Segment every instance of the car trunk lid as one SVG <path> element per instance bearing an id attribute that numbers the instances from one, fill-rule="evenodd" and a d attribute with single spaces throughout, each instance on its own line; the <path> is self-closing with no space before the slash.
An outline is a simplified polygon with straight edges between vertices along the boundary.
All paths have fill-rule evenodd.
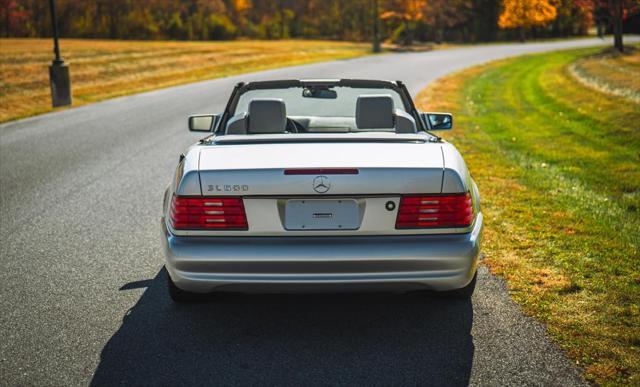
<path id="1" fill-rule="evenodd" d="M 279 196 L 369 195 L 415 193 L 441 193 L 444 163 L 440 144 L 415 141 L 394 143 L 366 142 L 351 143 L 347 142 L 331 143 L 301 142 L 273 143 L 239 143 L 209 146 L 201 150 L 199 164 L 201 188 L 204 195 Z M 285 173 L 294 169 L 297 173 Z M 341 173 L 333 173 L 334 169 Z"/>

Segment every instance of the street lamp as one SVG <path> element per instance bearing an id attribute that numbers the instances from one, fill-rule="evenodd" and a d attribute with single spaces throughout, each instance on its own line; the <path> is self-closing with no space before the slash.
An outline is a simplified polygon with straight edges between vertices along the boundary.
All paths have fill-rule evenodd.
<path id="1" fill-rule="evenodd" d="M 55 3 L 55 0 L 49 0 L 52 22 L 52 26 L 54 42 L 54 49 L 55 57 L 52 63 L 49 67 L 50 81 L 52 101 L 52 106 L 55 107 L 71 105 L 71 91 L 69 69 L 60 56 L 58 37 L 58 30 Z"/>
<path id="2" fill-rule="evenodd" d="M 381 52 L 380 39 L 380 26 L 379 13 L 378 0 L 373 0 L 373 45 L 372 50 L 375 54 Z"/>

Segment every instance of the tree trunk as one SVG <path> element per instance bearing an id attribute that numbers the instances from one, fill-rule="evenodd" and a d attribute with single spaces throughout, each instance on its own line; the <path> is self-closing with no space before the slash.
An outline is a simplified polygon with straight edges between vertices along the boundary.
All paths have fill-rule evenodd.
<path id="1" fill-rule="evenodd" d="M 108 25 L 109 31 L 109 38 L 112 39 L 116 39 L 117 37 L 118 15 L 118 4 L 109 3 L 108 18 L 109 16 L 109 27 Z"/>
<path id="2" fill-rule="evenodd" d="M 436 14 L 434 26 L 435 30 L 435 34 L 434 39 L 435 37 L 435 43 L 439 45 L 443 43 L 444 31 L 444 29 L 442 19 L 441 12 L 439 9 L 437 14 Z"/>
<path id="3" fill-rule="evenodd" d="M 404 24 L 405 27 L 404 32 L 404 46 L 408 47 L 412 45 L 413 37 L 413 31 L 411 23 L 408 19 L 405 19 Z"/>
<path id="4" fill-rule="evenodd" d="M 623 27 L 623 22 L 622 18 L 623 12 L 623 7 L 622 0 L 610 0 L 610 4 L 611 8 L 614 37 L 614 45 L 615 49 L 622 53 L 624 51 L 622 31 Z"/>
<path id="5" fill-rule="evenodd" d="M 6 37 L 10 37 L 11 35 L 10 22 L 11 24 L 10 11 L 8 5 L 5 11 L 5 35 Z"/>
<path id="6" fill-rule="evenodd" d="M 520 27 L 519 29 L 520 41 L 523 43 L 525 43 L 526 39 L 525 33 L 525 29 L 524 27 Z"/>
<path id="7" fill-rule="evenodd" d="M 597 35 L 600 39 L 604 39 L 604 27 L 602 23 L 597 23 Z"/>
<path id="8" fill-rule="evenodd" d="M 284 39 L 285 37 L 285 24 L 286 26 L 285 13 L 284 6 L 281 1 L 279 5 L 280 23 L 280 39 Z"/>

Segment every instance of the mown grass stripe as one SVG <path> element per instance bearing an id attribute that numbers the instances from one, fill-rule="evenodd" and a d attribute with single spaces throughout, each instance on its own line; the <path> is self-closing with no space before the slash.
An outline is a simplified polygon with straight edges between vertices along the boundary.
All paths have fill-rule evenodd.
<path id="1" fill-rule="evenodd" d="M 74 105 L 165 87 L 235 74 L 314 62 L 351 58 L 369 54 L 370 45 L 347 42 L 323 41 L 245 41 L 223 42 L 151 42 L 129 41 L 73 40 L 62 40 L 63 56 L 70 65 Z M 0 96 L 4 102 L 0 105 L 0 122 L 50 111 L 50 96 L 47 65 L 51 62 L 50 39 L 1 39 L 0 44 Z"/>
<path id="2" fill-rule="evenodd" d="M 442 79 L 420 94 L 417 101 L 425 110 L 452 111 L 456 118 L 456 129 L 445 137 L 461 150 L 480 188 L 487 225 L 484 244 L 485 261 L 492 271 L 507 278 L 513 296 L 528 313 L 544 321 L 553 337 L 584 367 L 589 380 L 605 384 L 640 384 L 640 267 L 640 228 L 639 201 L 640 178 L 637 167 L 640 157 L 636 130 L 640 112 L 626 100 L 585 88 L 568 75 L 567 67 L 576 60 L 591 56 L 595 50 L 585 49 L 509 59 L 470 69 Z"/>

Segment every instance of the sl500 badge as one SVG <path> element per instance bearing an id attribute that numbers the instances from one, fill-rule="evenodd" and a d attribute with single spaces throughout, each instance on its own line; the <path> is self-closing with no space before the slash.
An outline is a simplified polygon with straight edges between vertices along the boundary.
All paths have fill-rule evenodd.
<path id="1" fill-rule="evenodd" d="M 245 192 L 249 190 L 249 186 L 247 185 L 208 185 L 208 191 L 211 192 Z"/>

